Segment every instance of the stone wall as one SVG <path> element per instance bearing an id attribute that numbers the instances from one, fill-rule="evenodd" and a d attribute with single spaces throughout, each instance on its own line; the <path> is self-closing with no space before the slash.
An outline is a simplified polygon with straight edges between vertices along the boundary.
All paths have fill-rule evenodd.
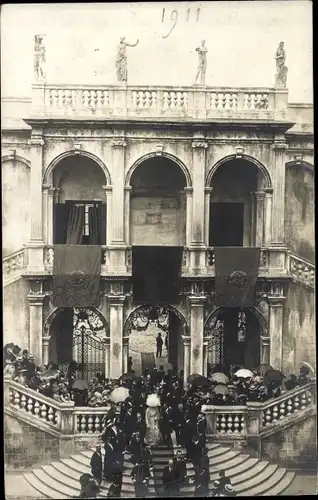
<path id="1" fill-rule="evenodd" d="M 51 436 L 50 434 L 8 415 L 4 415 L 4 449 L 6 468 L 7 470 L 14 469 L 25 469 L 41 465 L 59 459 L 59 441 L 58 437 Z"/>
<path id="2" fill-rule="evenodd" d="M 297 373 L 301 362 L 305 361 L 311 364 L 315 367 L 316 363 L 316 339 L 315 316 L 315 296 L 313 291 L 298 284 L 290 283 L 285 302 L 284 309 L 283 336 L 283 372 L 287 375 L 291 373 Z"/>
<path id="3" fill-rule="evenodd" d="M 22 278 L 6 286 L 3 301 L 3 320 L 4 324 L 3 333 L 3 343 L 4 345 L 11 342 L 15 342 L 23 349 L 28 349 L 29 327 L 29 305 L 27 297 L 29 290 L 28 283 Z"/>
<path id="4" fill-rule="evenodd" d="M 29 241 L 30 235 L 30 167 L 23 163 L 17 160 L 9 160 L 2 163 L 2 219 L 3 255 L 5 256 L 15 251 L 22 249 L 23 245 Z"/>
<path id="5" fill-rule="evenodd" d="M 262 459 L 269 460 L 274 463 L 279 463 L 280 465 L 295 469 L 308 470 L 317 468 L 317 448 L 316 444 L 317 440 L 316 416 L 314 415 L 294 424 L 287 428 L 281 430 L 266 438 L 262 439 Z"/>
<path id="6" fill-rule="evenodd" d="M 290 167 L 286 169 L 285 204 L 285 233 L 286 243 L 289 248 L 297 254 L 313 262 L 315 258 L 314 215 L 314 176 L 312 172 L 300 165 Z"/>

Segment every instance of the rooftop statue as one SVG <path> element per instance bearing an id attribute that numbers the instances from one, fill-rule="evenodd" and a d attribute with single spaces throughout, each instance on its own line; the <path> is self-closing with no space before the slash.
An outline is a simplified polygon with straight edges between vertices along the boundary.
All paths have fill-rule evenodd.
<path id="1" fill-rule="evenodd" d="M 275 86 L 279 88 L 286 88 L 287 76 L 288 69 L 285 65 L 286 57 L 286 53 L 284 47 L 284 42 L 280 42 L 280 43 L 276 52 L 275 58 L 276 62 L 276 71 Z"/>
<path id="2" fill-rule="evenodd" d="M 196 50 L 198 53 L 199 57 L 197 74 L 195 79 L 195 83 L 196 85 L 199 79 L 200 81 L 199 85 L 205 85 L 205 77 L 207 65 L 207 58 L 206 54 L 208 51 L 205 45 L 205 40 L 201 40 L 201 46 L 196 48 Z"/>
<path id="3" fill-rule="evenodd" d="M 128 73 L 127 66 L 127 59 L 126 50 L 127 46 L 131 47 L 135 47 L 139 42 L 138 38 L 135 44 L 129 44 L 129 43 L 125 41 L 125 37 L 122 37 L 117 47 L 116 65 L 116 69 L 117 79 L 120 82 L 127 82 Z"/>
<path id="4" fill-rule="evenodd" d="M 34 65 L 35 79 L 37 80 L 41 79 L 45 79 L 45 71 L 46 55 L 46 51 L 44 43 L 44 36 L 42 35 L 35 35 L 34 61 Z"/>

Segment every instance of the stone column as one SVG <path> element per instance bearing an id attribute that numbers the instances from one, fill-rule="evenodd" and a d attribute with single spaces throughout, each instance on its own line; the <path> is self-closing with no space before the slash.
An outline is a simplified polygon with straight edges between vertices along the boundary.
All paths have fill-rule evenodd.
<path id="1" fill-rule="evenodd" d="M 207 375 L 208 369 L 207 371 L 208 365 L 208 340 L 209 340 L 208 338 L 204 338 L 203 347 L 203 374 L 206 378 L 207 376 Z"/>
<path id="2" fill-rule="evenodd" d="M 268 248 L 271 244 L 272 236 L 272 201 L 273 189 L 271 188 L 266 188 L 265 191 L 265 208 L 264 206 L 265 214 L 265 222 L 264 227 L 265 225 L 264 234 L 264 246 Z"/>
<path id="3" fill-rule="evenodd" d="M 283 295 L 283 286 L 280 284 L 275 284 L 271 283 L 271 293 L 268 297 L 269 307 L 269 324 L 270 346 L 270 363 L 273 368 L 280 370 L 282 369 L 283 353 L 283 307 L 285 298 Z"/>
<path id="4" fill-rule="evenodd" d="M 208 248 L 209 244 L 209 240 L 210 224 L 210 204 L 211 194 L 214 188 L 210 187 L 206 187 L 205 190 L 205 244 Z"/>
<path id="5" fill-rule="evenodd" d="M 270 364 L 270 337 L 266 336 L 261 336 L 261 353 L 260 360 L 261 364 Z"/>
<path id="6" fill-rule="evenodd" d="M 43 318 L 43 305 L 45 296 L 41 293 L 37 294 L 30 293 L 27 297 L 29 302 L 29 336 L 28 349 L 30 353 L 34 355 L 35 362 L 38 366 L 42 364 L 42 340 Z"/>
<path id="7" fill-rule="evenodd" d="M 45 245 L 49 244 L 48 243 L 48 192 L 50 187 L 51 189 L 51 185 L 45 184 L 43 184 L 42 187 L 43 197 L 42 195 L 43 209 L 42 207 L 43 213 L 43 222 L 44 220 L 43 229 L 43 240 Z"/>
<path id="8" fill-rule="evenodd" d="M 191 341 L 191 337 L 181 335 L 184 346 L 184 383 L 185 385 L 190 374 L 190 355 Z"/>
<path id="9" fill-rule="evenodd" d="M 109 378 L 110 376 L 110 337 L 105 337 L 104 339 L 105 357 L 105 378 Z"/>
<path id="10" fill-rule="evenodd" d="M 38 271 L 44 269 L 43 262 L 43 222 L 42 179 L 43 147 L 44 143 L 42 135 L 42 130 L 33 130 L 31 137 L 31 149 L 30 153 L 31 159 L 31 235 L 29 245 L 29 258 L 28 269 Z"/>
<path id="11" fill-rule="evenodd" d="M 250 202 L 251 206 L 250 217 L 250 246 L 254 246 L 255 244 L 255 233 L 256 235 L 255 226 L 256 219 L 255 206 L 255 192 L 251 192 L 250 195 Z M 245 230 L 245 226 L 243 230 L 244 231 Z"/>
<path id="12" fill-rule="evenodd" d="M 255 245 L 258 247 L 263 247 L 264 245 L 264 210 L 265 192 L 263 191 L 256 191 L 255 194 L 256 211 L 255 238 Z"/>
<path id="13" fill-rule="evenodd" d="M 103 185 L 105 186 L 102 186 L 105 192 L 106 214 L 106 246 L 108 246 L 111 244 L 112 232 L 112 186 L 107 185 Z"/>
<path id="14" fill-rule="evenodd" d="M 43 337 L 42 338 L 42 362 L 41 364 L 47 365 L 49 362 L 49 348 L 51 337 L 49 336 L 45 336 Z"/>
<path id="15" fill-rule="evenodd" d="M 123 310 L 125 299 L 125 295 L 110 295 L 108 296 L 110 315 L 110 378 L 118 378 L 122 375 L 123 371 L 123 325 L 124 321 L 123 316 Z"/>
<path id="16" fill-rule="evenodd" d="M 204 322 L 204 305 L 206 298 L 205 296 L 199 296 L 189 295 L 190 309 L 190 320 L 191 342 L 191 374 L 196 373 L 203 374 L 203 344 Z"/>
<path id="17" fill-rule="evenodd" d="M 185 187 L 184 190 L 186 194 L 186 247 L 189 248 L 191 244 L 192 238 L 192 229 L 193 221 L 192 217 L 193 205 L 193 191 L 192 187 Z"/>
<path id="18" fill-rule="evenodd" d="M 283 246 L 284 242 L 285 207 L 285 174 L 286 152 L 287 145 L 284 135 L 276 138 L 272 147 L 272 164 L 273 172 L 272 176 L 273 182 L 273 212 L 275 215 L 272 220 L 272 245 Z"/>
<path id="19" fill-rule="evenodd" d="M 125 227 L 125 242 L 126 246 L 130 246 L 130 196 L 132 188 L 131 186 L 125 186 L 125 209 L 124 213 Z"/>
<path id="20" fill-rule="evenodd" d="M 204 247 L 205 228 L 204 224 L 205 218 L 205 169 L 207 142 L 195 140 L 192 142 L 193 154 L 193 215 L 192 238 L 192 246 L 199 247 Z"/>
<path id="21" fill-rule="evenodd" d="M 125 246 L 124 229 L 124 185 L 125 163 L 125 148 L 127 144 L 123 138 L 118 138 L 113 140 L 112 164 L 113 168 L 112 169 L 113 188 L 112 219 L 113 223 L 111 243 L 115 246 Z"/>
<path id="22" fill-rule="evenodd" d="M 129 337 L 124 337 L 123 340 L 123 373 L 127 373 L 128 369 L 128 364 L 129 346 Z"/>

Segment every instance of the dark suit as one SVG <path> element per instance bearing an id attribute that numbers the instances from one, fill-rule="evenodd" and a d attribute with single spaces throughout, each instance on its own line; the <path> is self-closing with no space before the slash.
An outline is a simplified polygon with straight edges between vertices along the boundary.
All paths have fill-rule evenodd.
<path id="1" fill-rule="evenodd" d="M 196 474 L 195 483 L 195 496 L 202 497 L 207 497 L 209 492 L 209 481 L 210 479 L 208 470 L 204 470 L 206 471 L 201 471 L 197 476 Z"/>
<path id="2" fill-rule="evenodd" d="M 94 477 L 97 481 L 100 484 L 102 480 L 103 467 L 102 462 L 102 454 L 96 451 L 92 455 L 90 463 L 91 467 L 91 472 Z"/>
<path id="3" fill-rule="evenodd" d="M 138 465 L 138 464 L 134 466 L 134 467 L 131 474 L 131 477 L 134 483 L 135 491 L 135 497 L 138 498 L 144 498 L 147 496 L 148 488 L 148 480 L 149 476 L 147 472 L 147 471 L 143 465 Z"/>
<path id="4" fill-rule="evenodd" d="M 179 487 L 174 466 L 170 471 L 169 466 L 166 466 L 163 470 L 162 480 L 164 487 L 165 494 L 169 497 L 170 496 L 174 496 L 178 495 L 179 491 Z"/>

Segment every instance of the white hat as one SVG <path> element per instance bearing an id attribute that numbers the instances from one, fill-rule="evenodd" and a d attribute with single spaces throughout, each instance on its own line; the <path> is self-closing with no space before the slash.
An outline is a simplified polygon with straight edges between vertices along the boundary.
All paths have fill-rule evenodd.
<path id="1" fill-rule="evenodd" d="M 231 493 L 235 490 L 234 489 L 232 485 L 230 484 L 226 484 L 224 488 L 226 492 Z"/>

